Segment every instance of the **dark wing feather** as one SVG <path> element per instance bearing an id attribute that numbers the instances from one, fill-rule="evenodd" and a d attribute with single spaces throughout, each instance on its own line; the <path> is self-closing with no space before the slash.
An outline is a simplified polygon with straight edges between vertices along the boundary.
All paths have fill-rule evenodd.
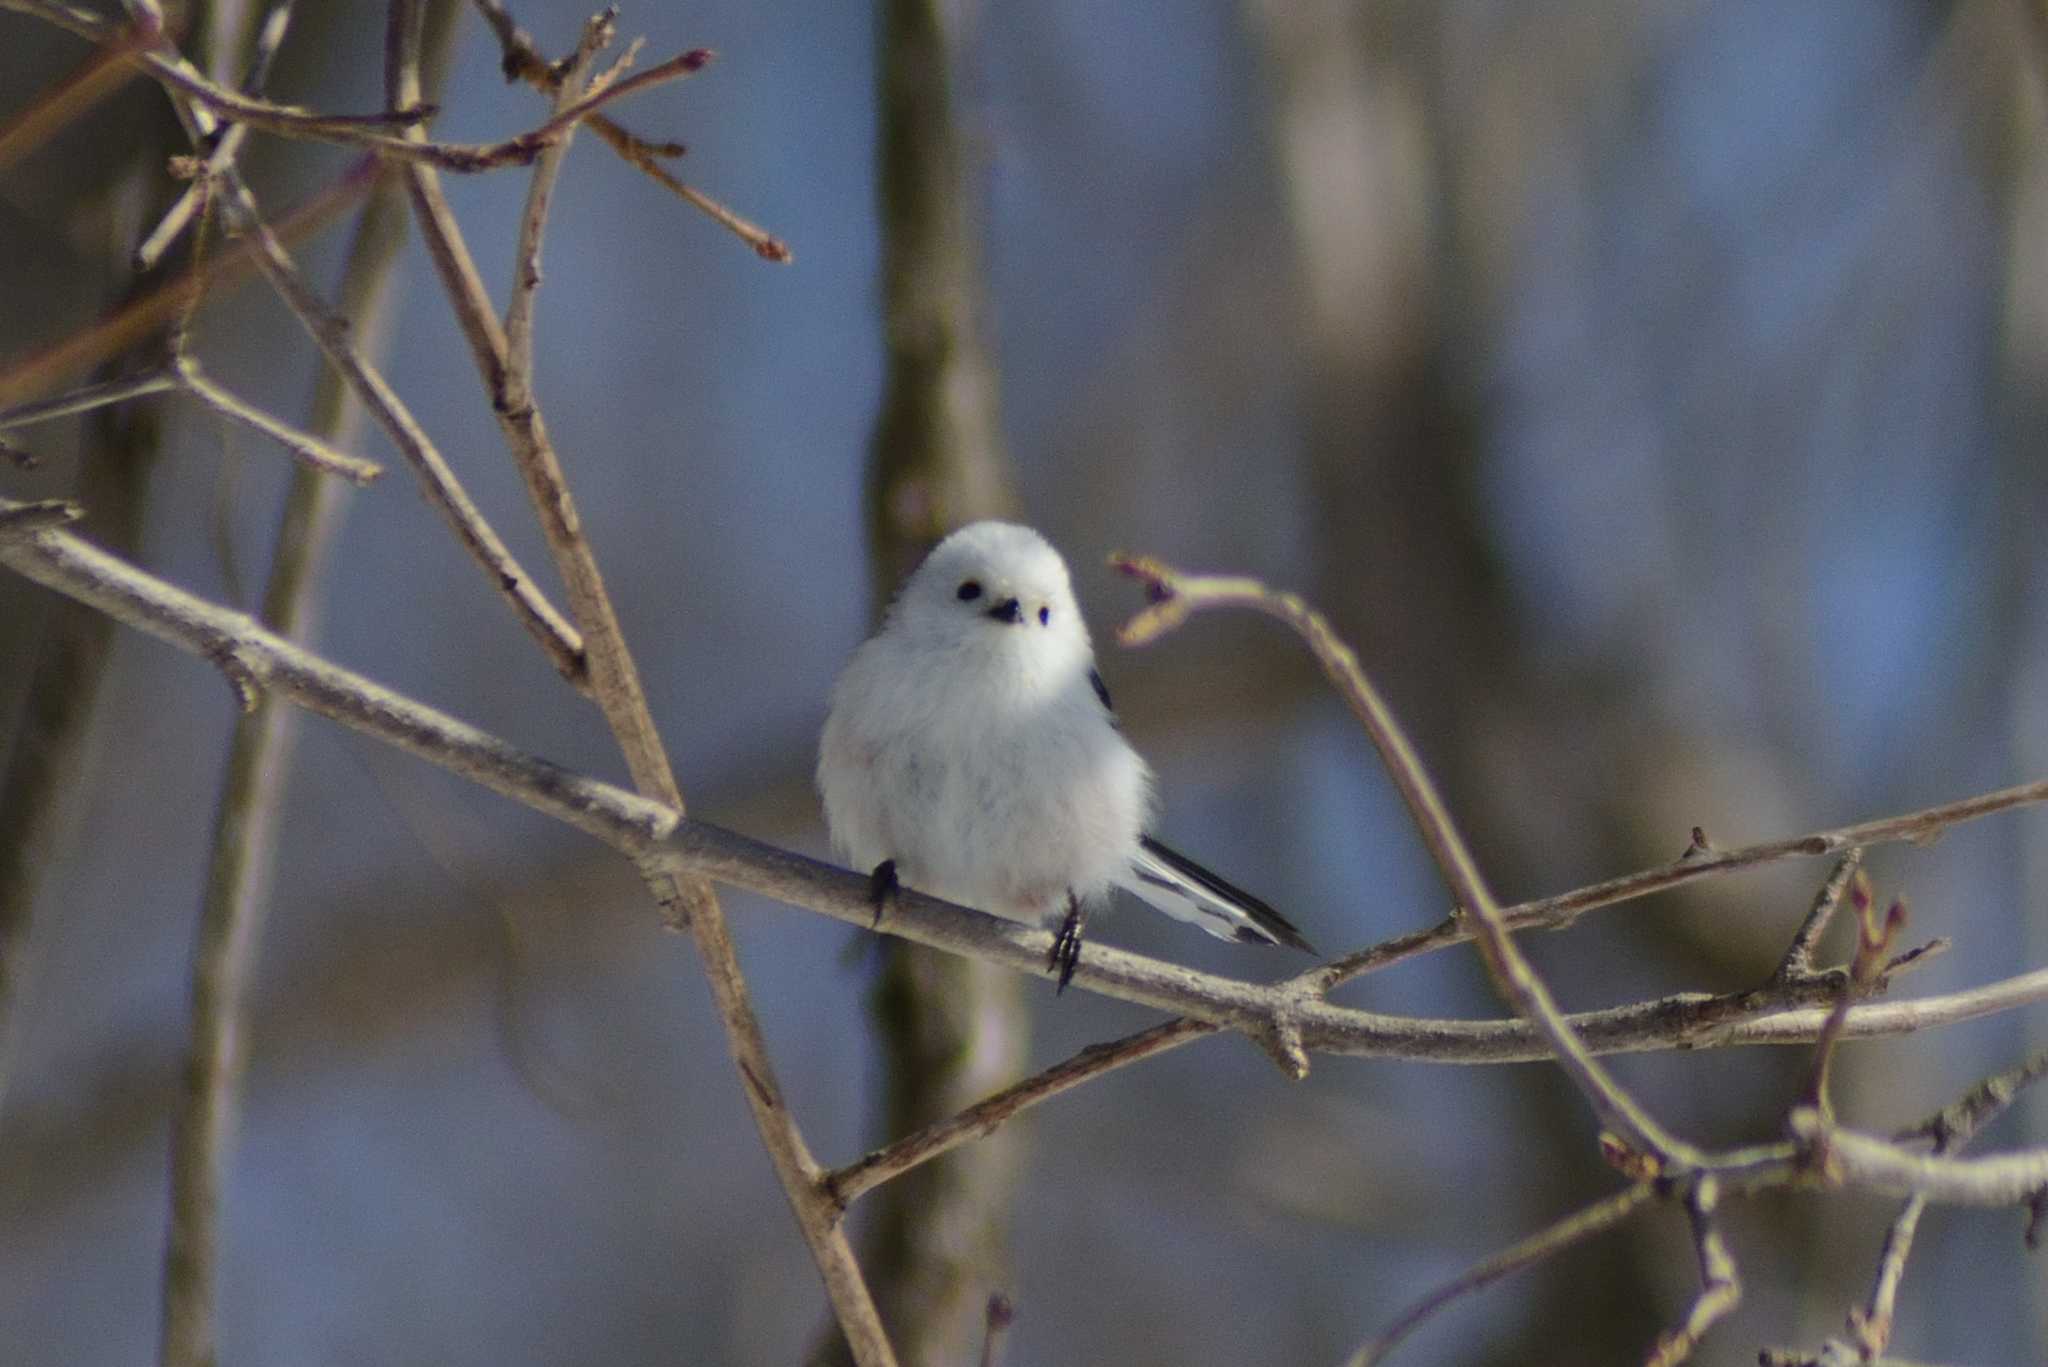
<path id="1" fill-rule="evenodd" d="M 1318 953 L 1292 923 L 1261 899 L 1244 891 L 1148 835 L 1141 837 L 1141 846 L 1149 853 L 1187 879 L 1215 896 L 1240 908 L 1248 919 L 1271 936 L 1273 941 L 1313 954 Z"/>

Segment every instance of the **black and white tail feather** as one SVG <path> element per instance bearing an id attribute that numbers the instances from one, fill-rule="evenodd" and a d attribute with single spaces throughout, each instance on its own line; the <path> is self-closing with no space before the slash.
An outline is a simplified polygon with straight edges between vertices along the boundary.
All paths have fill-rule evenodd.
<path id="1" fill-rule="evenodd" d="M 1198 926 L 1214 936 L 1239 942 L 1284 945 L 1315 955 L 1316 951 L 1295 926 L 1263 900 L 1239 888 L 1148 835 L 1141 837 L 1139 851 L 1132 863 L 1132 876 L 1120 886 L 1163 913 Z"/>

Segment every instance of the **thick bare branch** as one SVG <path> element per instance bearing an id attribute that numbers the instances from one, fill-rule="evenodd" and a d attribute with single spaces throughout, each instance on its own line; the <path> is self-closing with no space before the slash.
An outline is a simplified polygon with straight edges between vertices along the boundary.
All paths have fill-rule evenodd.
<path id="1" fill-rule="evenodd" d="M 1788 1125 L 1795 1138 L 1805 1143 L 1813 1171 L 1830 1184 L 1855 1186 L 1904 1197 L 1917 1195 L 1939 1203 L 1990 1207 L 2027 1205 L 2048 1188 L 2048 1146 L 1988 1157 L 1968 1158 L 1913 1154 L 1890 1140 L 1836 1126 L 1824 1118 L 1818 1107 L 1804 1106 L 1794 1109 Z"/>
<path id="2" fill-rule="evenodd" d="M 53 529 L 0 542 L 0 563 L 289 699 L 584 830 L 655 868 L 731 884 L 858 925 L 872 924 L 867 878 L 699 821 L 681 819 L 674 808 L 568 771 L 347 671 L 265 630 L 245 614 L 219 607 L 155 578 L 65 532 Z M 1384 1015 L 1317 1001 L 1289 983 L 1265 986 L 1190 970 L 1104 945 L 1091 946 L 1072 982 L 1087 989 L 1260 1037 L 1290 1019 L 1308 1050 L 1325 1053 L 1469 1064 L 1536 1061 L 1550 1056 L 1544 1041 L 1523 1021 L 1438 1020 Z M 1787 1010 L 1705 1031 L 1630 1007 L 1566 1018 L 1603 1052 L 1815 1042 L 1829 1012 L 1821 1007 Z M 906 890 L 885 912 L 882 928 L 939 948 L 986 958 L 1045 979 L 1049 934 Z M 2048 968 L 1965 991 L 1915 1000 L 1858 1005 L 1843 1026 L 1847 1039 L 1910 1033 L 2048 1000 Z M 0 498 L 0 513 L 25 505 Z"/>

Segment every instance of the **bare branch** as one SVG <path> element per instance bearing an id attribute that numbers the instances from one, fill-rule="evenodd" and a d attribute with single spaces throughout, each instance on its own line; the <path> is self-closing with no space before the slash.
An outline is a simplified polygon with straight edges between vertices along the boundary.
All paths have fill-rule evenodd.
<path id="1" fill-rule="evenodd" d="M 1023 1110 L 1101 1075 L 1216 1032 L 1216 1025 L 1181 1017 L 1119 1040 L 1088 1046 L 1066 1060 L 998 1092 L 951 1117 L 920 1130 L 827 1174 L 822 1183 L 839 1205 L 845 1207 L 869 1191 L 964 1143 L 991 1133 Z"/>
<path id="2" fill-rule="evenodd" d="M 206 888 L 193 955 L 189 1059 L 173 1131 L 171 1208 L 164 1274 L 163 1361 L 200 1367 L 216 1356 L 215 1287 L 222 1187 L 231 1157 L 248 1031 L 246 996 L 253 955 L 270 899 L 283 790 L 293 753 L 298 713 L 278 697 L 252 697 L 236 724 L 216 811 Z M 174 351 L 174 366 L 187 390 L 228 417 L 283 443 L 302 456 L 285 501 L 263 599 L 264 622 L 281 635 L 300 636 L 308 630 L 324 564 L 345 506 L 345 490 L 320 472 L 376 473 L 376 467 L 340 452 L 336 443 L 352 440 L 364 410 L 351 402 L 347 379 L 331 365 L 319 372 L 309 423 L 315 432 L 301 432 L 213 386 L 182 351 Z M 376 335 L 404 234 L 405 209 L 400 185 L 382 182 L 358 221 L 342 277 L 339 310 L 366 337 Z M 284 31 L 290 0 L 282 0 L 264 25 L 258 46 L 274 46 Z M 444 4 L 431 37 L 437 54 L 445 54 L 455 25 Z M 259 49 L 251 88 L 259 88 L 265 60 Z M 230 128 L 222 147 L 242 129 Z"/>
<path id="3" fill-rule="evenodd" d="M 1860 870 L 1864 850 L 1857 845 L 1840 858 L 1816 895 L 1806 918 L 1792 940 L 1773 975 L 1774 982 L 1786 982 L 1813 974 L 1812 955 L 1815 946 L 1824 932 L 1852 878 Z"/>
<path id="4" fill-rule="evenodd" d="M 659 869 L 731 884 L 864 927 L 873 923 L 867 878 L 678 814 L 673 808 L 560 768 L 431 708 L 397 695 L 263 629 L 250 618 L 175 588 L 62 531 L 44 531 L 0 543 L 0 563 L 169 643 L 242 673 L 255 684 L 566 822 Z M 1471 1064 L 1537 1061 L 1550 1056 L 1542 1039 L 1523 1021 L 1436 1020 L 1386 1015 L 1310 1000 L 1288 983 L 1266 986 L 1189 970 L 1105 945 L 1092 946 L 1072 982 L 1086 989 L 1260 1037 L 1284 1017 L 1298 1024 L 1304 1046 L 1314 1052 Z M 1047 980 L 1050 934 L 906 890 L 885 912 L 883 929 L 951 952 L 976 955 Z M 1829 1012 L 1822 1008 L 1786 1010 L 1692 1036 L 1660 1019 L 1633 1018 L 1610 1028 L 1611 1012 L 1589 1012 L 1567 1018 L 1604 1052 L 1815 1042 Z M 1848 1039 L 1903 1034 L 2048 1000 L 2048 968 L 1954 994 L 1851 1008 L 1843 1031 Z M 0 498 L 0 513 L 25 505 Z"/>
<path id="5" fill-rule="evenodd" d="M 75 502 L 63 500 L 47 500 L 25 503 L 9 503 L 0 507 L 0 541 L 22 538 L 70 524 L 83 516 L 84 509 Z"/>
<path id="6" fill-rule="evenodd" d="M 203 272 L 191 268 L 147 292 L 124 301 L 97 322 L 72 333 L 0 373 L 0 402 L 17 401 L 43 394 L 67 378 L 129 348 L 191 304 L 205 291 L 214 297 L 245 280 L 255 267 L 257 246 L 246 238 L 232 242 L 216 254 Z M 377 181 L 381 164 L 366 155 L 342 172 L 340 176 L 296 206 L 272 228 L 281 242 L 292 244 L 308 238 L 357 203 Z"/>
<path id="7" fill-rule="evenodd" d="M 533 312 L 541 279 L 540 255 L 545 226 L 554 188 L 570 144 L 573 123 L 565 127 L 564 136 L 536 160 L 520 222 L 511 294 L 504 321 L 506 363 L 501 386 L 505 405 L 513 409 L 530 409 L 533 404 Z M 614 36 L 616 11 L 606 10 L 588 19 L 577 47 L 568 60 L 555 90 L 554 107 L 557 115 L 576 104 L 593 60 Z"/>
<path id="8" fill-rule="evenodd" d="M 1791 1133 L 1806 1146 L 1813 1171 L 1831 1185 L 1852 1185 L 1904 1197 L 1918 1195 L 1936 1202 L 1986 1207 L 2027 1205 L 2048 1188 L 2048 1146 L 1977 1159 L 1911 1154 L 1887 1139 L 1838 1127 L 1827 1120 L 1815 1106 L 1799 1106 L 1788 1120 Z"/>
<path id="9" fill-rule="evenodd" d="M 292 138 L 307 138 L 359 146 L 383 158 L 431 165 L 462 174 L 532 163 L 541 152 L 602 106 L 660 84 L 693 74 L 709 61 L 710 54 L 700 49 L 684 52 L 571 106 L 539 128 L 490 144 L 440 143 L 383 132 L 388 127 L 416 128 L 436 111 L 417 104 L 396 111 L 354 115 L 330 115 L 252 98 L 214 83 L 170 48 L 158 30 L 141 29 L 141 44 L 119 25 L 53 0 L 0 0 L 0 6 L 37 16 L 111 50 L 120 49 L 125 60 L 142 64 L 158 82 L 218 119 Z"/>
<path id="10" fill-rule="evenodd" d="M 1119 638 L 1125 645 L 1141 645 L 1182 624 L 1192 611 L 1226 606 L 1249 607 L 1284 621 L 1300 635 L 1373 741 L 1462 912 L 1474 921 L 1474 935 L 1499 994 L 1548 1041 L 1561 1066 L 1584 1094 L 1605 1127 L 1656 1158 L 1665 1167 L 1693 1165 L 1699 1156 L 1651 1117 L 1582 1043 L 1513 939 L 1501 911 L 1420 760 L 1350 650 L 1331 630 L 1325 620 L 1296 595 L 1274 593 L 1252 579 L 1186 576 L 1155 560 L 1113 555 L 1111 564 L 1145 585 L 1151 605 L 1120 628 Z"/>
<path id="11" fill-rule="evenodd" d="M 687 151 L 681 143 L 648 141 L 634 134 L 600 112 L 586 116 L 591 129 L 623 159 L 746 242 L 763 259 L 780 264 L 794 260 L 788 245 L 722 204 L 681 181 L 660 164 L 661 159 L 679 157 Z M 503 51 L 502 66 L 508 80 L 524 79 L 542 91 L 552 93 L 560 82 L 559 66 L 548 61 L 498 0 L 475 0 L 475 7 L 493 31 Z"/>
<path id="12" fill-rule="evenodd" d="M 683 799 L 593 552 L 582 532 L 580 516 L 529 385 L 524 403 L 508 403 L 507 374 L 514 361 L 505 333 L 492 315 L 459 228 L 431 169 L 416 163 L 408 167 L 408 186 L 420 226 L 479 367 L 481 377 L 585 636 L 590 687 L 641 794 L 664 805 L 673 822 L 683 812 Z M 785 1102 L 717 896 L 709 883 L 694 871 L 643 861 L 642 870 L 671 927 L 687 928 L 700 956 L 753 1120 L 860 1367 L 892 1367 L 896 1359 L 836 1208 L 819 1183 L 823 1173 Z M 406 96 L 417 81 L 410 34 L 394 23 L 391 46 L 398 60 L 388 78 L 393 95 Z M 545 205 L 543 192 L 540 213 L 530 215 L 533 277 L 538 278 L 538 236 Z M 623 80 L 605 94 L 616 94 L 633 83 Z"/>
<path id="13" fill-rule="evenodd" d="M 182 389 L 224 417 L 256 431 L 281 445 L 311 470 L 341 477 L 358 486 L 365 486 L 383 474 L 383 468 L 375 462 L 343 452 L 316 435 L 298 429 L 243 401 L 209 380 L 195 362 L 182 358 L 177 372 Z"/>
<path id="14" fill-rule="evenodd" d="M 212 181 L 220 177 L 235 160 L 248 135 L 249 125 L 237 122 L 218 135 L 213 151 L 208 155 L 189 186 L 134 253 L 136 268 L 146 270 L 152 268 L 206 202 Z M 282 0 L 269 11 L 259 31 L 243 87 L 245 95 L 259 96 L 268 80 L 271 65 L 289 27 L 292 10 L 291 0 Z"/>
<path id="15" fill-rule="evenodd" d="M 1929 844 L 1951 827 L 2014 808 L 2048 801 L 2048 780 L 2038 780 L 1911 812 L 1733 849 L 1691 852 L 1677 860 L 1507 908 L 1502 913 L 1513 931 L 1567 929 L 1587 912 L 1628 902 L 1699 880 L 1789 859 L 1816 857 L 1891 843 Z M 1473 938 L 1471 928 L 1455 914 L 1433 926 L 1342 957 L 1307 974 L 1319 991 L 1326 991 L 1362 973 Z"/>
<path id="16" fill-rule="evenodd" d="M 1414 1330 L 1445 1306 L 1554 1255 L 1620 1223 L 1655 1193 L 1653 1183 L 1640 1182 L 1575 1212 L 1462 1273 L 1405 1309 L 1387 1328 L 1360 1346 L 1346 1361 L 1345 1367 L 1376 1367 Z"/>
<path id="17" fill-rule="evenodd" d="M 1696 1178 L 1686 1200 L 1693 1235 L 1701 1285 L 1683 1325 L 1661 1337 L 1646 1361 L 1646 1367 L 1674 1367 L 1688 1359 L 1710 1327 L 1731 1312 L 1740 1301 L 1741 1287 L 1737 1271 L 1713 1217 L 1719 1197 L 1719 1183 L 1711 1173 Z"/>
<path id="18" fill-rule="evenodd" d="M 92 384 L 46 400 L 22 404 L 0 411 L 0 430 L 30 425 L 176 389 L 179 384 L 175 376 L 162 370 L 135 377 Z"/>
<path id="19" fill-rule="evenodd" d="M 565 679 L 581 686 L 585 676 L 582 641 L 574 627 L 555 609 L 484 518 L 436 446 L 379 371 L 368 363 L 352 340 L 347 320 L 329 309 L 304 280 L 280 242 L 260 217 L 253 197 L 230 168 L 222 202 L 237 230 L 254 237 L 259 247 L 256 262 L 319 347 L 419 475 L 424 493 L 474 559 L 479 563 Z"/>

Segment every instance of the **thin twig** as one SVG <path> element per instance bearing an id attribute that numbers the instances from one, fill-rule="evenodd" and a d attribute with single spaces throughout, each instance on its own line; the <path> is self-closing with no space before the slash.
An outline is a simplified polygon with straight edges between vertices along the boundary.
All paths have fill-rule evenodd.
<path id="1" fill-rule="evenodd" d="M 1884 971 L 1884 965 L 1906 921 L 1905 903 L 1895 900 L 1886 914 L 1876 914 L 1874 897 L 1868 878 L 1859 870 L 1849 880 L 1849 895 L 1857 913 L 1857 942 L 1848 971 L 1841 975 L 1836 990 L 1837 997 L 1817 1044 L 1801 1104 L 1818 1108 L 1822 1115 L 1831 1119 L 1834 1113 L 1828 1085 L 1832 1061 L 1851 1003 L 1870 992 Z"/>
<path id="2" fill-rule="evenodd" d="M 1388 1327 L 1360 1346 L 1346 1361 L 1345 1367 L 1376 1367 L 1422 1323 L 1449 1304 L 1485 1288 L 1522 1269 L 1532 1266 L 1622 1222 L 1655 1193 L 1653 1183 L 1639 1182 L 1579 1210 L 1465 1271 L 1404 1309 Z"/>
<path id="3" fill-rule="evenodd" d="M 1858 845 L 1841 856 L 1817 893 L 1805 919 L 1793 938 L 1773 975 L 1774 982 L 1787 982 L 1813 974 L 1812 954 L 1817 943 L 1833 916 L 1852 878 L 1860 870 L 1864 849 Z"/>
<path id="4" fill-rule="evenodd" d="M 1629 902 L 1699 880 L 1790 859 L 1817 857 L 1891 843 L 1928 844 L 1952 827 L 2017 807 L 2048 801 L 2048 780 L 2038 780 L 1907 813 L 1727 850 L 1711 850 L 1504 909 L 1503 914 L 1512 930 L 1566 930 L 1587 912 Z M 1455 915 L 1430 927 L 1338 959 L 1303 975 L 1324 992 L 1362 972 L 1473 938 L 1471 928 Z"/>
<path id="5" fill-rule="evenodd" d="M 1120 628 L 1119 638 L 1125 645 L 1142 645 L 1181 625 L 1192 611 L 1233 606 L 1254 609 L 1283 621 L 1299 634 L 1374 742 L 1460 910 L 1474 922 L 1474 936 L 1499 994 L 1548 1041 L 1560 1064 L 1591 1105 L 1604 1127 L 1668 1167 L 1693 1166 L 1699 1156 L 1649 1115 L 1582 1043 L 1513 939 L 1502 913 L 1420 760 L 1350 650 L 1331 630 L 1325 620 L 1296 595 L 1276 593 L 1250 579 L 1184 575 L 1155 560 L 1115 555 L 1112 564 L 1145 585 L 1151 605 Z"/>
<path id="6" fill-rule="evenodd" d="M 839 1205 L 845 1207 L 869 1191 L 967 1141 L 989 1134 L 1020 1112 L 1095 1077 L 1216 1032 L 1216 1026 L 1182 1016 L 1123 1039 L 1088 1046 L 1070 1058 L 998 1092 L 946 1120 L 924 1128 L 827 1174 L 822 1182 Z"/>
<path id="7" fill-rule="evenodd" d="M 124 60 L 141 64 L 158 82 L 218 119 L 285 136 L 357 145 L 381 157 L 465 174 L 531 164 L 540 153 L 604 105 L 701 70 L 711 55 L 700 49 L 683 52 L 574 105 L 536 129 L 494 143 L 474 144 L 439 143 L 383 131 L 390 127 L 415 128 L 437 112 L 423 104 L 374 114 L 332 115 L 247 97 L 210 80 L 166 45 L 160 33 L 144 31 L 145 47 L 119 25 L 52 0 L 0 0 L 0 7 L 34 15 L 107 48 L 121 48 Z"/>
<path id="8" fill-rule="evenodd" d="M 1660 1337 L 1646 1361 L 1646 1367 L 1675 1367 L 1689 1358 L 1711 1326 L 1733 1311 L 1741 1299 L 1741 1286 L 1736 1267 L 1721 1236 L 1714 1215 L 1719 1196 L 1719 1183 L 1711 1173 L 1695 1178 L 1686 1200 L 1699 1270 L 1700 1288 L 1682 1325 Z"/>
<path id="9" fill-rule="evenodd" d="M 249 125 L 236 122 L 219 135 L 215 145 L 184 192 L 137 249 L 133 258 L 138 269 L 151 269 L 207 201 L 211 184 L 233 163 L 248 135 Z M 268 80 L 271 65 L 289 27 L 293 0 L 280 0 L 267 14 L 260 29 L 243 86 L 245 95 L 259 96 Z"/>
<path id="10" fill-rule="evenodd" d="M 0 123 L 0 171 L 47 143 L 53 136 L 130 81 L 137 74 L 128 58 L 143 39 L 132 33 L 127 41 L 91 52 L 68 74 Z"/>
<path id="11" fill-rule="evenodd" d="M 222 205 L 239 232 L 254 237 L 258 245 L 257 264 L 325 355 L 417 473 L 429 501 L 501 593 L 565 679 L 581 687 L 586 673 L 582 641 L 577 631 L 549 601 L 485 519 L 435 445 L 380 372 L 366 360 L 353 342 L 348 320 L 328 308 L 307 283 L 259 213 L 252 195 L 231 167 L 225 174 Z"/>
<path id="12" fill-rule="evenodd" d="M 179 386 L 175 375 L 159 370 L 135 377 L 90 384 L 46 400 L 22 404 L 0 411 L 0 430 L 30 425 L 172 390 Z"/>
<path id="13" fill-rule="evenodd" d="M 1877 1362 L 1889 1346 L 1895 1323 L 1896 1299 L 1927 1198 L 1918 1192 L 1908 1199 L 1888 1230 L 1866 1303 L 1850 1310 L 1847 1318 L 1848 1344 L 1834 1339 L 1823 1345 L 1822 1353 L 1837 1344 L 1856 1353 L 1863 1362 Z M 2048 1051 L 2041 1052 L 2013 1069 L 1989 1078 L 1908 1134 L 1930 1135 L 1935 1155 L 1949 1155 L 1959 1152 L 2015 1099 L 2021 1090 L 2048 1073 Z"/>
<path id="14" fill-rule="evenodd" d="M 318 435 L 300 430 L 243 401 L 209 380 L 195 363 L 185 359 L 178 368 L 181 388 L 222 416 L 258 432 L 283 446 L 311 470 L 340 477 L 359 486 L 368 485 L 384 472 L 378 463 L 341 451 Z"/>
<path id="15" fill-rule="evenodd" d="M 762 258 L 779 264 L 793 261 L 793 253 L 785 242 L 674 176 L 659 162 L 683 155 L 687 149 L 679 142 L 645 140 L 599 112 L 586 117 L 591 129 L 623 159 L 740 238 Z M 498 0 L 475 0 L 475 6 L 499 41 L 503 54 L 502 67 L 509 80 L 523 79 L 544 92 L 552 93 L 561 79 L 558 65 L 547 60 Z"/>
<path id="16" fill-rule="evenodd" d="M 505 407 L 527 410 L 533 406 L 533 312 L 541 279 L 541 248 L 553 191 L 571 143 L 567 133 L 536 160 L 520 222 L 511 290 L 504 321 L 506 363 L 501 390 Z M 556 115 L 577 103 L 589 70 L 598 53 L 611 42 L 615 31 L 615 8 L 593 15 L 586 23 L 577 47 L 569 58 L 553 95 Z"/>

